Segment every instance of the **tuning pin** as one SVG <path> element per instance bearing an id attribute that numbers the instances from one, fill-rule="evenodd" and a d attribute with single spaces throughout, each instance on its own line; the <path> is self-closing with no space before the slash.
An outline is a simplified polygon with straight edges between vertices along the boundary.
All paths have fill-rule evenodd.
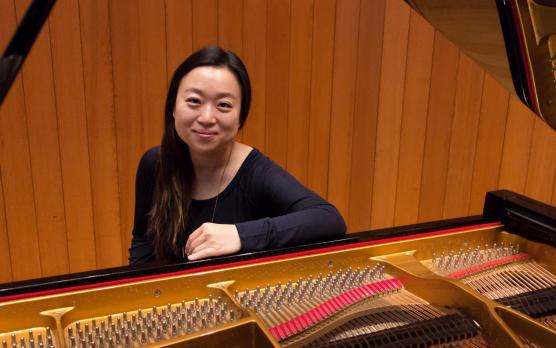
<path id="1" fill-rule="evenodd" d="M 147 342 L 147 335 L 145 331 L 146 330 L 141 330 L 141 342 L 142 344 L 146 344 Z"/>
<path id="2" fill-rule="evenodd" d="M 53 345 L 53 340 L 51 335 L 49 334 L 48 333 L 46 338 L 47 342 L 47 346 L 49 346 L 49 347 Z M 49 328 L 47 326 L 47 333 L 49 332 Z"/>

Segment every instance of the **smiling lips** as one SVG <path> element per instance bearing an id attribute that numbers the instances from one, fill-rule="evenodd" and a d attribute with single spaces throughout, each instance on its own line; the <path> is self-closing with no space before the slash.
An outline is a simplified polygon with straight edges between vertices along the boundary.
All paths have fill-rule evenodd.
<path id="1" fill-rule="evenodd" d="M 197 134 L 200 138 L 207 139 L 208 139 L 216 135 L 218 133 L 205 130 L 193 130 L 193 132 Z"/>

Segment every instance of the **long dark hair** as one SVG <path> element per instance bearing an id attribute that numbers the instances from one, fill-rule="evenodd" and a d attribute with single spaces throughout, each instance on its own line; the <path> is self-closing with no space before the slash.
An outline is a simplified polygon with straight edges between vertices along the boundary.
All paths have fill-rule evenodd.
<path id="1" fill-rule="evenodd" d="M 173 115 L 179 86 L 182 79 L 193 69 L 204 66 L 225 67 L 233 73 L 239 83 L 241 91 L 241 105 L 239 119 L 239 128 L 241 129 L 247 118 L 250 106 L 251 96 L 251 88 L 248 73 L 241 59 L 233 53 L 216 46 L 210 46 L 194 52 L 179 65 L 171 79 L 165 106 L 165 124 L 156 176 L 156 185 L 153 199 L 153 203 L 149 216 L 149 232 L 153 237 L 154 252 L 157 259 L 164 260 L 175 259 L 181 257 L 183 245 L 178 245 L 179 237 L 186 226 L 190 208 L 192 187 L 194 180 L 194 173 L 188 146 L 179 136 L 176 132 Z"/>

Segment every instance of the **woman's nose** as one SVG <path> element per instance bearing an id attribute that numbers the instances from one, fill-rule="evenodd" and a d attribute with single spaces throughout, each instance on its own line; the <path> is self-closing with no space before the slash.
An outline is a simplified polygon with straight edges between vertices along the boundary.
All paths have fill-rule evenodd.
<path id="1" fill-rule="evenodd" d="M 205 105 L 200 111 L 200 113 L 197 119 L 201 123 L 213 123 L 215 120 L 214 113 L 214 109 L 209 105 Z"/>

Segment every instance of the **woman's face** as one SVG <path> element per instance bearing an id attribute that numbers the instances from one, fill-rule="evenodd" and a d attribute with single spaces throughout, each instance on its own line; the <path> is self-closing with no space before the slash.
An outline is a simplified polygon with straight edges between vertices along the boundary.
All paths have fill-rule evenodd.
<path id="1" fill-rule="evenodd" d="M 178 88 L 174 112 L 174 119 L 176 131 L 180 137 L 189 147 L 191 152 L 200 154 L 225 150 L 234 140 L 239 128 L 239 117 L 241 106 L 241 87 L 233 74 L 227 67 L 217 67 L 207 66 L 193 69 L 183 77 Z"/>

